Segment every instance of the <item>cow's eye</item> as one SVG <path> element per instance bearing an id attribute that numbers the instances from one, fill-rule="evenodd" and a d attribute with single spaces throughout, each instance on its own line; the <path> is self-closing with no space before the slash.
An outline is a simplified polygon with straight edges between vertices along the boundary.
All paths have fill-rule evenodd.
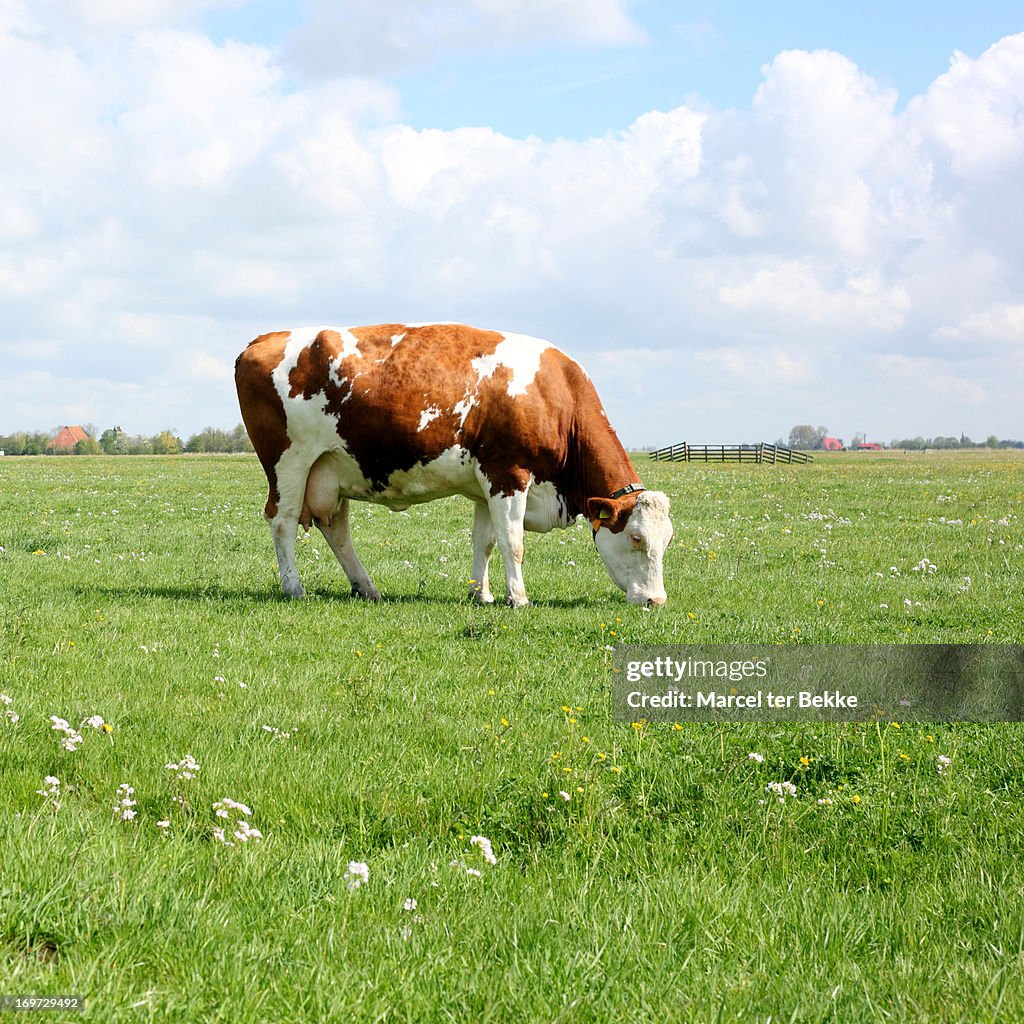
<path id="1" fill-rule="evenodd" d="M 637 550 L 641 549 L 643 545 L 643 538 L 641 534 L 633 533 L 629 535 L 629 540 L 632 547 Z"/>

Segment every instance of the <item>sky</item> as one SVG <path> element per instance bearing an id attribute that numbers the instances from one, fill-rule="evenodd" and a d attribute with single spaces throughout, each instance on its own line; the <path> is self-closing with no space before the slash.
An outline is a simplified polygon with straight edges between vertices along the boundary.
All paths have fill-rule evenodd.
<path id="1" fill-rule="evenodd" d="M 626 446 L 775 440 L 800 422 L 883 441 L 914 435 L 1024 436 L 1024 14 L 1011 3 L 692 3 L 663 0 L 304 0 L 0 0 L 0 434 L 81 422 L 145 433 L 234 426 L 240 419 L 232 381 L 233 359 L 260 332 L 308 325 L 454 321 L 545 338 L 582 362 Z"/>

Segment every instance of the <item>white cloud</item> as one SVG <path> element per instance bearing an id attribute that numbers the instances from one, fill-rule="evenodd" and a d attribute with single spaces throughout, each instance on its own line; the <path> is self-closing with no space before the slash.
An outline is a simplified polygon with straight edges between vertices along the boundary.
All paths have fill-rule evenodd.
<path id="1" fill-rule="evenodd" d="M 70 34 L 74 32 L 109 34 L 141 29 L 167 27 L 208 11 L 241 6 L 244 0 L 33 0 L 30 17 L 27 4 L 19 3 L 12 5 L 20 9 L 18 20 L 19 27 L 44 28 L 57 34 Z"/>
<path id="2" fill-rule="evenodd" d="M 295 31 L 285 46 L 291 62 L 313 77 L 376 75 L 424 64 L 448 54 L 477 50 L 566 42 L 594 45 L 619 45 L 641 42 L 645 37 L 643 30 L 630 18 L 623 0 L 414 0 L 395 0 L 379 4 L 338 4 L 329 0 L 314 0 L 310 4 L 311 18 L 301 29 Z"/>
<path id="3" fill-rule="evenodd" d="M 797 346 L 786 348 L 772 346 L 765 349 L 728 347 L 698 351 L 695 355 L 696 364 L 705 371 L 709 379 L 716 378 L 730 380 L 734 386 L 769 388 L 811 384 L 819 379 L 816 363 L 816 353 Z"/>
<path id="4" fill-rule="evenodd" d="M 887 389 L 905 395 L 908 399 L 926 407 L 941 408 L 944 403 L 948 412 L 955 414 L 963 411 L 962 406 L 979 406 L 985 403 L 988 397 L 985 387 L 976 381 L 955 372 L 942 359 L 899 355 L 882 355 L 877 358 L 877 364 Z M 956 428 L 955 423 L 950 429 Z"/>
<path id="5" fill-rule="evenodd" d="M 842 330 L 858 326 L 876 330 L 891 331 L 900 327 L 911 304 L 907 293 L 903 287 L 883 287 L 878 272 L 866 267 L 856 276 L 849 276 L 834 288 L 824 287 L 813 267 L 803 261 L 782 261 L 774 265 L 757 269 L 750 279 L 734 285 L 722 285 L 717 294 L 726 306 L 778 314 L 780 320 L 795 326 L 804 325 Z"/>
<path id="6" fill-rule="evenodd" d="M 908 109 L 909 119 L 922 136 L 944 152 L 954 173 L 977 184 L 984 184 L 1015 170 L 1019 173 L 1024 165 L 1024 136 L 1020 129 L 1021 108 L 1024 103 L 1024 33 L 1001 39 L 975 60 L 958 51 L 952 58 L 949 71 L 934 81 L 924 96 L 913 99 Z"/>
<path id="7" fill-rule="evenodd" d="M 939 328 L 932 334 L 937 341 L 962 342 L 988 342 L 1024 344 L 1024 305 L 1004 305 L 993 306 L 970 315 L 955 327 L 948 326 Z"/>
<path id="8" fill-rule="evenodd" d="M 204 351 L 198 351 L 192 356 L 190 364 L 190 373 L 192 377 L 202 380 L 232 381 L 234 374 L 233 365 L 228 361 L 219 358 Z"/>

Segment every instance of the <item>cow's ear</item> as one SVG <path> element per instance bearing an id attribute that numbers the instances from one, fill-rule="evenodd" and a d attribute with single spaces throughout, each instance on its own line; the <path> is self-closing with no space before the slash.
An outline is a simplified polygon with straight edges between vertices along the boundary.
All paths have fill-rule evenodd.
<path id="1" fill-rule="evenodd" d="M 587 500 L 587 517 L 595 528 L 606 527 L 617 533 L 623 526 L 621 514 L 624 510 L 624 503 L 615 499 L 600 497 L 592 497 Z"/>

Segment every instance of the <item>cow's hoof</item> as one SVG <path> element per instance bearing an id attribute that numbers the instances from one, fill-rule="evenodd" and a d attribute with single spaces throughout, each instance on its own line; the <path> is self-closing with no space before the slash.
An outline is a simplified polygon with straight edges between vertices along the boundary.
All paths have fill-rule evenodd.
<path id="1" fill-rule="evenodd" d="M 352 585 L 351 595 L 367 601 L 377 601 L 381 600 L 381 593 L 376 587 L 371 585 L 369 588 Z"/>
<path id="2" fill-rule="evenodd" d="M 495 602 L 494 596 L 489 592 L 482 592 L 470 589 L 468 596 L 470 600 L 482 605 L 489 605 Z"/>
<path id="3" fill-rule="evenodd" d="M 505 602 L 507 606 L 515 608 L 524 608 L 530 606 L 530 601 L 525 597 L 520 597 L 508 596 Z"/>
<path id="4" fill-rule="evenodd" d="M 289 598 L 294 599 L 305 598 L 305 591 L 300 582 L 296 584 L 286 584 L 282 586 L 283 593 Z"/>

